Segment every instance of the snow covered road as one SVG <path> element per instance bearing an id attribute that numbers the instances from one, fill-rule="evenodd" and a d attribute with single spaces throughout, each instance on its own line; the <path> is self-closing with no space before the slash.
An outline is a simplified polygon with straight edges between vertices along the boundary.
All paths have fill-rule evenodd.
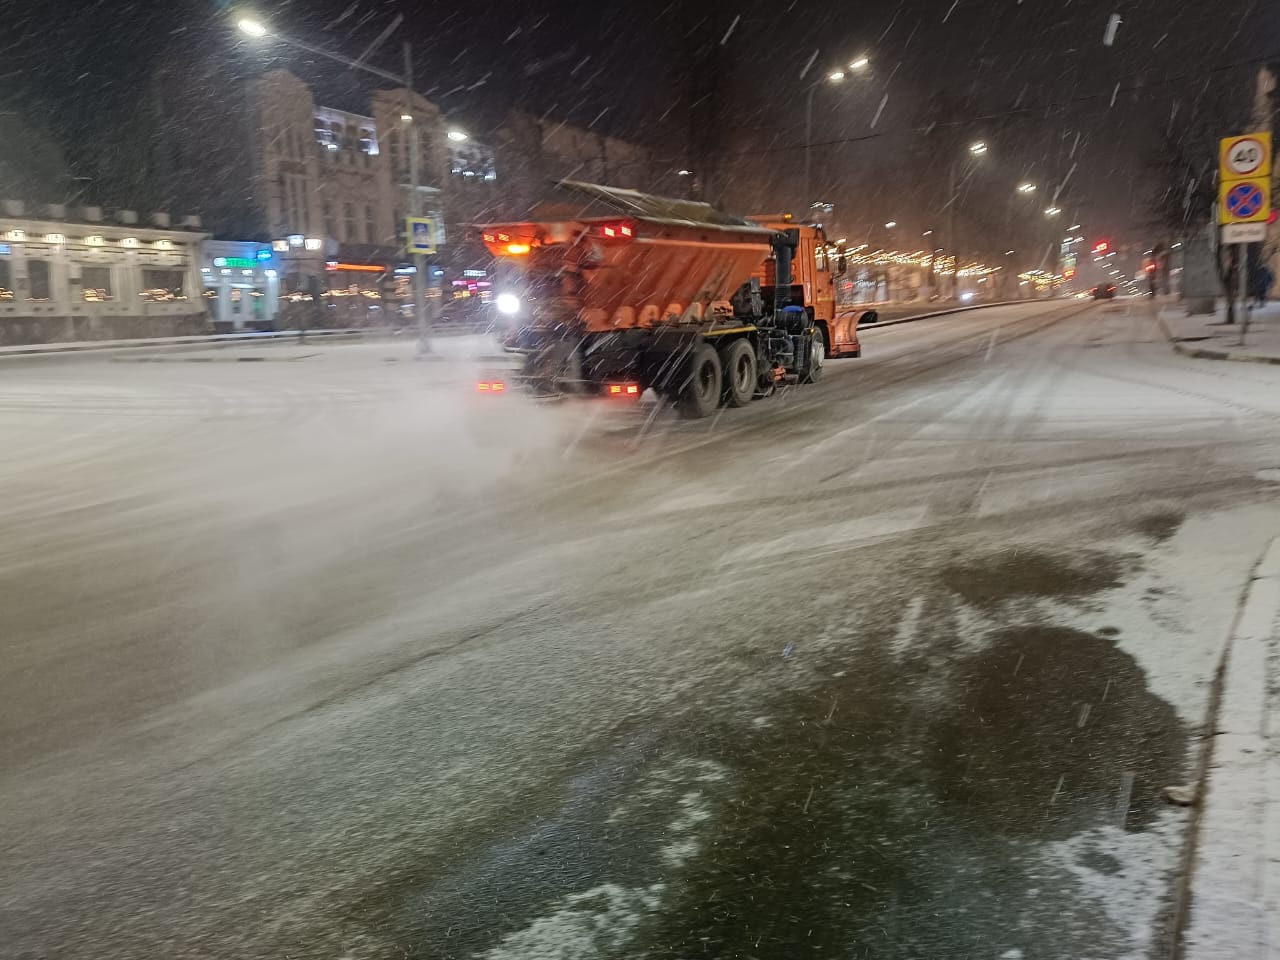
<path id="1" fill-rule="evenodd" d="M 661 410 L 473 396 L 473 364 L 412 363 L 409 345 L 272 346 L 268 363 L 98 360 L 6 366 L 0 373 L 0 650 L 0 957 L 630 958 L 739 957 L 1145 957 L 1164 935 L 1186 813 L 1160 804 L 1159 789 L 1188 777 L 1211 674 L 1250 566 L 1280 527 L 1280 369 L 1197 361 L 1172 355 L 1145 303 L 1025 303 L 865 332 L 864 359 L 831 363 L 824 382 L 692 424 Z"/>

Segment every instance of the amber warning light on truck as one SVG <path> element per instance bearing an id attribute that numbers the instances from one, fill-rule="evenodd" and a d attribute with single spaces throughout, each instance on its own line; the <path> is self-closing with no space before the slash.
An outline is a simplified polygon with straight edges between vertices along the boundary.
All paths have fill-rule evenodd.
<path id="1" fill-rule="evenodd" d="M 485 232 L 482 236 L 483 241 L 491 253 L 497 256 L 523 256 L 529 254 L 532 249 L 540 244 L 536 237 L 517 236 L 506 232 Z"/>

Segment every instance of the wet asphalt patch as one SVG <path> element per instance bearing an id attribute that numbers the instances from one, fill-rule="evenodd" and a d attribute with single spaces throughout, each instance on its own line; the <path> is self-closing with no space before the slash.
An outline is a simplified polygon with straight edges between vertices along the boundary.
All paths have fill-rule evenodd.
<path id="1" fill-rule="evenodd" d="M 1184 521 L 1186 516 L 1184 511 L 1171 509 L 1156 511 L 1139 518 L 1134 524 L 1135 531 L 1159 543 L 1169 540 L 1178 530 Z"/>
<path id="2" fill-rule="evenodd" d="M 1050 553 L 1037 549 L 1010 549 L 991 556 L 982 556 L 949 565 L 942 571 L 942 582 L 967 602 L 979 607 L 990 608 L 1006 600 L 1030 597 L 1070 599 L 1083 597 L 1120 585 L 1123 567 L 1120 559 L 1101 552 L 1080 552 L 1067 555 Z"/>
<path id="3" fill-rule="evenodd" d="M 1043 621 L 1051 609 L 1003 602 L 1037 597 L 1084 605 L 1092 595 L 1120 584 L 1130 558 L 1103 553 L 1018 550 L 948 564 L 918 616 L 921 641 L 902 650 L 887 627 L 867 628 L 866 611 L 851 610 L 847 644 L 774 656 L 757 667 L 776 672 L 777 683 L 753 722 L 705 703 L 664 730 L 645 725 L 581 764 L 558 802 L 513 818 L 495 838 L 452 867 L 430 866 L 364 901 L 349 918 L 353 956 L 563 960 L 840 957 L 873 960 L 1016 956 L 1025 960 L 1121 957 L 1133 949 L 1132 930 L 1080 876 L 1131 884 L 1122 872 L 1133 851 L 1125 840 L 1155 828 L 1163 785 L 1184 781 L 1187 735 L 1171 706 L 1151 693 L 1137 662 L 1109 637 Z"/>
<path id="4" fill-rule="evenodd" d="M 716 838 L 689 868 L 677 906 L 667 906 L 639 956 L 671 959 L 704 956 L 779 960 L 801 956 L 892 958 L 999 956 L 1002 950 L 1021 950 L 1025 959 L 1116 956 L 1126 937 L 1098 905 L 1080 897 L 1075 878 L 1036 857 L 1037 842 L 1061 840 L 1098 826 L 1143 831 L 1159 808 L 1159 789 L 1181 777 L 1186 737 L 1171 707 L 1150 693 L 1137 663 L 1104 638 L 1058 627 L 1026 627 L 998 631 L 981 650 L 941 665 L 926 656 L 903 664 L 869 646 L 850 657 L 848 673 L 799 700 L 754 737 L 722 740 L 718 760 L 729 768 L 737 795 L 718 812 Z M 1115 873 L 1118 861 L 1107 849 L 1089 849 L 1094 870 Z"/>

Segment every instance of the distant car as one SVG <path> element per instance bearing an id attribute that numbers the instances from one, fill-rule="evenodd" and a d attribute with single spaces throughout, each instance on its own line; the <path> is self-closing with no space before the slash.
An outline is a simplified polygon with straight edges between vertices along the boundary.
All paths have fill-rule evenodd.
<path id="1" fill-rule="evenodd" d="M 1110 299 L 1115 299 L 1117 288 L 1115 284 L 1096 285 L 1092 290 L 1092 295 L 1095 300 Z"/>

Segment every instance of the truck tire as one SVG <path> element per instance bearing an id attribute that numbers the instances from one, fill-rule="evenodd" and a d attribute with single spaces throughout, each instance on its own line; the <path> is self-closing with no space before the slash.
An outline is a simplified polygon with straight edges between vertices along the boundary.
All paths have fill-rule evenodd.
<path id="1" fill-rule="evenodd" d="M 821 378 L 826 358 L 826 341 L 822 327 L 816 325 L 813 330 L 808 362 L 801 378 L 802 383 L 810 384 L 818 382 Z"/>
<path id="2" fill-rule="evenodd" d="M 724 396 L 726 404 L 732 407 L 743 407 L 753 399 L 757 388 L 758 366 L 756 354 L 751 342 L 746 339 L 737 339 L 730 342 L 720 358 L 724 383 Z"/>
<path id="3" fill-rule="evenodd" d="M 685 376 L 677 393 L 676 406 L 682 416 L 692 419 L 705 417 L 713 413 L 720 403 L 722 380 L 720 359 L 714 348 L 703 341 L 692 349 L 685 367 Z"/>

